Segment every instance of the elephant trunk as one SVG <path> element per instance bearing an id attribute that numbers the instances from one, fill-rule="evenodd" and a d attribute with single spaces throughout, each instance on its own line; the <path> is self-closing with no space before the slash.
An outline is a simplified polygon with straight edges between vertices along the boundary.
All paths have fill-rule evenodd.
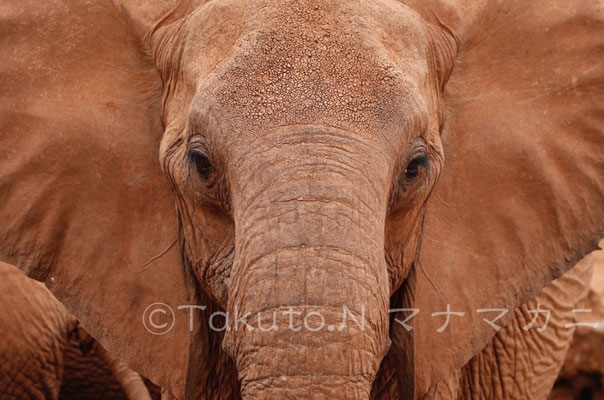
<path id="1" fill-rule="evenodd" d="M 377 197 L 367 177 L 358 171 L 346 168 L 333 157 L 329 164 L 303 164 L 273 165 L 263 185 L 240 192 L 235 209 L 237 250 L 231 277 L 228 308 L 230 326 L 222 345 L 236 362 L 244 398 L 278 399 L 283 398 L 369 398 L 372 383 L 390 344 L 388 333 L 388 317 L 389 281 L 384 257 L 383 232 L 384 199 Z"/>
<path id="2" fill-rule="evenodd" d="M 120 385 L 126 396 L 130 400 L 151 400 L 151 395 L 141 376 L 136 372 L 127 367 L 124 363 L 113 357 L 97 342 L 94 343 L 97 344 L 97 352 L 99 355 L 105 362 L 113 374 L 114 377 Z"/>

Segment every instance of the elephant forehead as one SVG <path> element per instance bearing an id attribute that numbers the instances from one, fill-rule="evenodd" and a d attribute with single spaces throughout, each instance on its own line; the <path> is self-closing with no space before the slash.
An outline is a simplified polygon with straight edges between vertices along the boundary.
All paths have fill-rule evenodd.
<path id="1" fill-rule="evenodd" d="M 337 17 L 316 6 L 309 10 L 299 6 L 281 11 L 272 17 L 267 27 L 252 30 L 241 36 L 230 56 L 198 89 L 196 110 L 212 109 L 214 115 L 226 116 L 230 131 L 238 131 L 238 127 L 249 133 L 267 130 L 277 126 L 304 124 L 326 125 L 354 131 L 403 130 L 408 123 L 425 117 L 426 109 L 420 88 L 427 75 L 427 63 L 420 49 L 410 46 L 403 52 L 393 52 L 384 42 L 383 28 L 375 29 L 372 18 L 360 16 Z"/>

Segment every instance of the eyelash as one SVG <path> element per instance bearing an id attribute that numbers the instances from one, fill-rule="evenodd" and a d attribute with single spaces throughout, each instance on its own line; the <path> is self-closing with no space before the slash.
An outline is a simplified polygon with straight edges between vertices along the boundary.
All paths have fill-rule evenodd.
<path id="1" fill-rule="evenodd" d="M 420 168 L 428 169 L 429 162 L 428 158 L 426 154 L 421 154 L 411 159 L 411 160 L 405 169 L 404 173 L 407 180 L 411 180 L 415 178 L 420 172 Z"/>
<path id="2" fill-rule="evenodd" d="M 189 152 L 189 159 L 193 164 L 202 179 L 208 179 L 208 178 L 214 169 L 207 156 L 205 153 L 198 149 L 194 149 Z"/>

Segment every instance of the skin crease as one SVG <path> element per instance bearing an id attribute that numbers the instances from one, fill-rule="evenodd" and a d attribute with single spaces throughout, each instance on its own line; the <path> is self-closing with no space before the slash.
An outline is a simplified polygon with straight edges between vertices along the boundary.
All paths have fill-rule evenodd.
<path id="1" fill-rule="evenodd" d="M 524 349 L 525 338 L 514 342 L 513 312 L 500 321 L 509 327 L 498 336 L 474 310 L 485 307 L 509 308 L 522 318 L 522 306 L 594 248 L 603 231 L 601 147 L 602 139 L 602 8 L 591 0 L 525 1 L 365 0 L 140 1 L 10 0 L 0 13 L 0 77 L 1 147 L 7 156 L 0 159 L 0 257 L 45 283 L 109 352 L 161 386 L 165 398 L 381 398 L 420 398 L 459 374 L 464 388 L 480 395 L 492 390 L 472 374 L 476 364 L 494 363 L 502 375 L 507 368 L 497 343 Z M 341 322 L 343 306 L 366 323 L 364 330 L 350 323 L 343 330 L 291 331 L 285 309 L 296 310 L 293 326 L 318 312 L 332 328 Z M 253 314 L 251 323 L 270 327 L 275 313 L 277 330 L 211 330 L 206 315 L 227 310 L 231 326 L 237 315 Z M 172 308 L 169 332 L 152 333 L 144 323 L 148 306 L 160 303 Z M 410 332 L 397 325 L 387 308 L 422 308 Z M 443 335 L 435 333 L 442 320 L 430 315 L 449 305 L 467 317 L 453 322 Z M 208 306 L 190 323 L 181 316 L 183 303 Z M 549 370 L 534 378 L 541 383 L 553 378 Z"/>
<path id="2" fill-rule="evenodd" d="M 517 398 L 547 399 L 563 364 L 572 341 L 575 328 L 566 328 L 567 324 L 575 323 L 580 315 L 573 313 L 587 296 L 592 273 L 592 259 L 588 256 L 562 277 L 552 282 L 535 298 L 515 312 L 515 319 L 506 325 L 505 332 L 498 333 L 491 344 L 464 367 L 460 384 L 461 390 L 460 399 Z M 523 330 L 532 320 L 534 315 L 528 310 L 536 310 L 538 306 L 543 310 L 556 310 L 554 317 L 549 319 L 547 327 L 542 333 L 537 329 Z M 480 371 L 487 368 L 496 379 L 491 379 Z M 515 354 L 509 354 L 508 348 L 516 348 Z M 543 314 L 539 323 L 544 323 Z"/>
<path id="3" fill-rule="evenodd" d="M 2 298 L 2 307 L 0 311 L 0 329 L 2 336 L 0 343 L 0 399 L 73 399 L 126 399 L 151 400 L 149 393 L 139 375 L 112 357 L 104 353 L 104 349 L 81 328 L 76 320 L 51 294 L 44 286 L 27 278 L 14 267 L 0 262 L 0 290 Z"/>
<path id="4" fill-rule="evenodd" d="M 572 341 L 575 328 L 565 326 L 577 322 L 578 314 L 573 313 L 573 309 L 579 309 L 587 296 L 592 273 L 593 255 L 589 255 L 563 276 L 552 282 L 542 290 L 540 294 L 526 304 L 514 311 L 514 318 L 501 329 L 487 346 L 459 371 L 452 374 L 450 378 L 432 387 L 425 399 L 533 399 L 547 399 L 563 364 Z M 525 329 L 535 317 L 531 311 L 539 309 L 543 311 L 531 329 Z M 551 310 L 546 322 L 545 310 Z M 397 398 L 384 395 L 376 398 Z"/>

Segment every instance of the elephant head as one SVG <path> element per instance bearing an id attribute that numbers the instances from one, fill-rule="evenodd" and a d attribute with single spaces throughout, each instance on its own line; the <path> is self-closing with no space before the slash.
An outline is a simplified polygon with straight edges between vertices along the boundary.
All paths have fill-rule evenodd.
<path id="1" fill-rule="evenodd" d="M 603 232 L 603 101 L 604 11 L 600 2 L 585 0 L 551 4 L 547 1 L 405 1 L 177 0 L 80 2 L 79 1 L 10 1 L 2 6 L 2 70 L 0 190 L 0 256 L 45 283 L 109 351 L 178 397 L 196 397 L 229 361 L 217 354 L 220 345 L 235 363 L 244 398 L 368 398 L 382 362 L 394 366 L 395 376 L 383 377 L 403 397 L 420 397 L 451 370 L 464 364 L 496 334 L 475 310 L 517 308 L 595 247 Z M 199 304 L 228 312 L 228 329 L 216 336 L 201 313 L 191 324 L 185 313 L 170 316 L 170 331 L 160 336 L 146 330 L 141 320 L 149 306 L 160 302 L 174 310 L 183 305 Z M 420 311 L 409 326 L 397 323 L 388 308 Z M 441 332 L 442 321 L 432 314 L 449 310 L 465 315 Z M 239 325 L 237 315 L 251 315 L 250 328 Z"/>

